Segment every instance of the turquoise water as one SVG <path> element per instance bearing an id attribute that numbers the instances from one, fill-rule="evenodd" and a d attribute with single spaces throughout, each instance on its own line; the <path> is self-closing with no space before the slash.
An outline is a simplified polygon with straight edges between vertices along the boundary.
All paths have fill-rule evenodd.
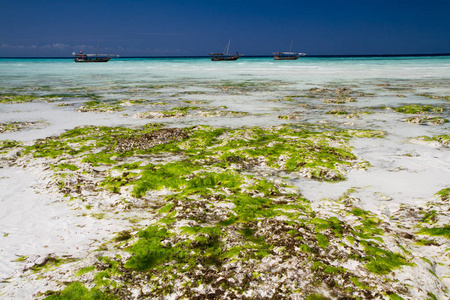
<path id="1" fill-rule="evenodd" d="M 141 125 L 150 122 L 162 122 L 172 126 L 189 126 L 199 124 L 218 126 L 270 126 L 293 122 L 330 122 L 339 126 L 382 129 L 393 120 L 399 124 L 398 130 L 414 130 L 416 134 L 428 134 L 432 127 L 435 133 L 445 133 L 449 125 L 430 127 L 405 125 L 400 115 L 391 115 L 385 110 L 380 110 L 375 114 L 362 114 L 368 110 L 372 112 L 378 107 L 396 107 L 407 104 L 429 104 L 447 107 L 440 116 L 450 120 L 447 97 L 450 97 L 450 56 L 434 57 L 363 57 L 331 58 L 303 57 L 295 61 L 274 61 L 271 57 L 257 58 L 244 57 L 232 62 L 213 62 L 206 58 L 127 58 L 113 59 L 107 63 L 76 63 L 71 59 L 0 59 L 0 95 L 27 95 L 43 97 L 32 102 L 22 103 L 4 103 L 0 105 L 0 123 L 39 121 L 41 127 L 1 134 L 0 139 L 32 140 L 54 134 L 82 125 Z M 328 92 L 342 88 L 349 89 L 356 101 L 337 104 L 327 102 Z M 190 105 L 190 112 L 182 117 L 142 117 L 141 113 L 170 111 Z M 114 111 L 84 111 L 83 106 L 94 99 L 111 108 L 120 107 Z M 350 120 L 327 113 L 334 109 L 341 109 L 357 113 L 357 118 Z M 318 96 L 311 96 L 310 89 L 326 89 Z M 294 121 L 281 116 L 294 115 Z M 392 118 L 383 121 L 387 114 Z"/>
<path id="2" fill-rule="evenodd" d="M 280 80 L 292 82 L 322 84 L 328 82 L 341 82 L 392 79 L 422 79 L 426 78 L 443 79 L 450 79 L 450 55 L 441 57 L 374 57 L 326 58 L 304 57 L 296 61 L 275 61 L 271 58 L 242 58 L 234 62 L 212 62 L 207 58 L 134 58 L 114 59 L 107 63 L 81 64 L 74 63 L 72 59 L 0 59 L 0 87 L 32 86 L 75 87 L 80 85 L 97 86 L 107 86 L 124 84 L 128 85 L 157 82 L 177 82 L 189 80 L 199 81 L 222 80 Z"/>

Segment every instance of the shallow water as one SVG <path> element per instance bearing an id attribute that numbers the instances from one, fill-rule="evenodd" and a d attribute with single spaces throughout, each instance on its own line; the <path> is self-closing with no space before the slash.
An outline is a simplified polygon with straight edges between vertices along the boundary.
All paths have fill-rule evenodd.
<path id="1" fill-rule="evenodd" d="M 305 57 L 295 61 L 275 61 L 270 58 L 243 58 L 233 62 L 212 62 L 207 58 L 146 58 L 114 59 L 107 63 L 81 64 L 74 63 L 72 59 L 0 59 L 0 94 L 11 93 L 42 95 L 65 95 L 54 102 L 70 103 L 71 107 L 56 107 L 54 103 L 4 104 L 0 106 L 0 122 L 9 122 L 13 120 L 49 122 L 48 130 L 51 135 L 82 124 L 141 125 L 144 121 L 131 118 L 135 113 L 141 111 L 170 109 L 175 106 L 186 105 L 184 101 L 201 100 L 214 107 L 226 106 L 228 110 L 245 112 L 250 115 L 239 118 L 190 118 L 157 120 L 177 126 L 187 126 L 200 123 L 218 126 L 270 126 L 286 122 L 273 117 L 294 111 L 305 112 L 297 103 L 275 102 L 288 95 L 303 95 L 306 90 L 315 87 L 349 87 L 354 91 L 374 94 L 369 97 L 360 97 L 357 102 L 341 105 L 362 109 L 380 106 L 395 106 L 413 103 L 432 103 L 438 105 L 447 105 L 448 101 L 441 99 L 430 99 L 417 95 L 421 93 L 448 95 L 450 87 L 450 57 L 323 58 Z M 125 111 L 109 114 L 79 113 L 74 110 L 90 99 L 93 94 L 102 101 L 119 101 L 125 99 L 144 99 L 150 102 L 166 102 L 162 106 L 150 108 L 144 105 L 125 107 Z M 307 99 L 301 103 L 316 105 L 315 109 L 309 109 L 300 121 L 313 122 L 329 120 L 323 113 L 327 106 L 320 101 Z M 12 139 L 27 140 L 32 139 L 34 133 L 27 132 L 11 134 L 1 134 L 0 139 Z M 41 129 L 35 129 L 36 139 L 45 136 Z M 232 85 L 231 91 L 219 88 L 225 85 Z"/>
<path id="2" fill-rule="evenodd" d="M 0 59 L 0 81 L 3 87 L 13 87 L 30 85 L 39 86 L 62 87 L 75 87 L 81 85 L 106 87 L 123 84 L 136 84 L 160 82 L 183 82 L 187 80 L 199 81 L 220 80 L 239 80 L 262 79 L 278 80 L 302 83 L 323 84 L 333 82 L 344 82 L 349 83 L 353 81 L 361 82 L 368 80 L 382 81 L 386 79 L 425 79 L 430 78 L 449 79 L 450 57 L 398 57 L 348 58 L 323 58 L 305 57 L 295 61 L 275 61 L 270 58 L 242 58 L 234 62 L 212 62 L 207 58 L 142 58 L 114 59 L 107 63 L 97 64 L 75 64 L 72 59 Z"/>

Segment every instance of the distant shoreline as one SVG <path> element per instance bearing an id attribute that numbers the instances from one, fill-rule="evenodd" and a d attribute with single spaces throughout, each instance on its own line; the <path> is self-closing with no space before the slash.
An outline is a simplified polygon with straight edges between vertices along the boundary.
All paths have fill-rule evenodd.
<path id="1" fill-rule="evenodd" d="M 450 53 L 440 53 L 438 54 L 372 54 L 350 55 L 310 55 L 304 56 L 311 58 L 360 58 L 383 57 L 433 57 L 450 56 Z M 127 58 L 125 59 L 133 58 L 140 59 L 144 58 L 149 59 L 159 59 L 182 58 L 209 58 L 209 55 L 204 55 L 200 56 L 122 56 L 118 58 L 120 59 Z M 46 57 L 30 57 L 0 57 L 0 59 L 73 59 L 73 56 L 61 57 L 54 57 L 50 56 Z M 242 58 L 271 58 L 273 55 L 246 55 L 244 54 Z"/>

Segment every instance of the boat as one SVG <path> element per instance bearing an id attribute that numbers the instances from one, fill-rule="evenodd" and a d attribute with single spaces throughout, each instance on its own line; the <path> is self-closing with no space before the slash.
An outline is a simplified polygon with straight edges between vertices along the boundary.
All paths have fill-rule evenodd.
<path id="1" fill-rule="evenodd" d="M 238 58 L 242 56 L 237 52 L 234 54 L 229 54 L 230 40 L 225 48 L 223 53 L 210 53 L 211 62 L 212 61 L 234 61 L 238 59 Z"/>
<path id="2" fill-rule="evenodd" d="M 78 63 L 97 62 L 108 62 L 111 58 L 115 58 L 119 57 L 119 55 L 111 54 L 98 54 L 98 46 L 97 44 L 97 49 L 95 54 L 84 54 L 82 50 L 81 49 L 78 55 L 74 52 L 71 54 L 75 56 L 75 57 L 74 61 Z"/>
<path id="3" fill-rule="evenodd" d="M 293 52 L 292 53 L 292 48 L 293 42 L 292 40 L 291 45 L 289 52 L 274 52 L 273 55 L 274 60 L 297 60 L 299 57 L 307 55 L 305 53 Z"/>

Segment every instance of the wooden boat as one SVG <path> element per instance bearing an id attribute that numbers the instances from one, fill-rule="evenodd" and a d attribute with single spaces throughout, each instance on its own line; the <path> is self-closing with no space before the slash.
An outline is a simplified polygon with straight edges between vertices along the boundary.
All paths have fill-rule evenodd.
<path id="1" fill-rule="evenodd" d="M 305 53 L 292 52 L 292 48 L 293 42 L 292 40 L 291 45 L 289 52 L 274 52 L 273 55 L 274 60 L 296 60 L 300 57 L 306 55 Z"/>
<path id="2" fill-rule="evenodd" d="M 72 53 L 75 57 L 74 61 L 78 63 L 95 62 L 107 62 L 112 58 L 119 57 L 119 55 L 107 54 L 98 54 L 98 44 L 97 47 L 96 54 L 84 54 L 82 50 L 81 49 L 79 54 L 75 54 L 75 52 Z"/>
<path id="3" fill-rule="evenodd" d="M 273 54 L 274 60 L 296 60 L 300 57 L 306 55 L 305 53 L 289 52 L 274 52 Z"/>
<path id="4" fill-rule="evenodd" d="M 75 57 L 74 61 L 78 63 L 97 62 L 108 62 L 114 56 L 103 54 L 83 54 L 82 52 L 79 54 L 75 54 L 74 53 Z"/>
<path id="5" fill-rule="evenodd" d="M 211 61 L 234 61 L 243 55 L 239 55 L 237 51 L 235 54 L 229 54 L 230 40 L 225 48 L 223 53 L 210 53 L 210 57 Z"/>

